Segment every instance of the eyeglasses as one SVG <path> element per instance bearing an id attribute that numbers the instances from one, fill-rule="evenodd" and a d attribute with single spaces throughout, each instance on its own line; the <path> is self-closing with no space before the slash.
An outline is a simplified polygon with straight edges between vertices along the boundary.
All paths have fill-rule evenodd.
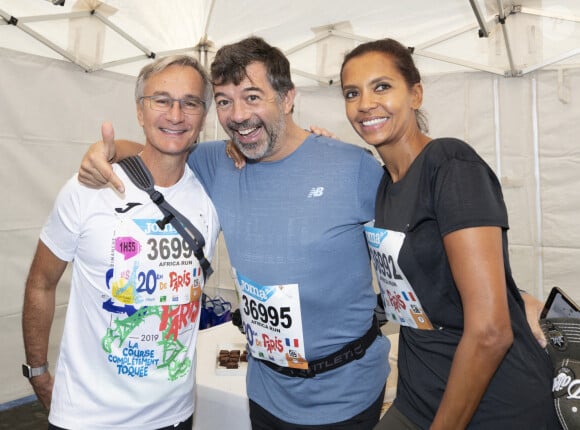
<path id="1" fill-rule="evenodd" d="M 184 114 L 195 115 L 202 114 L 205 109 L 205 102 L 196 97 L 187 97 L 180 99 L 176 99 L 163 95 L 154 95 L 150 96 L 143 96 L 138 99 L 140 100 L 147 99 L 149 102 L 149 107 L 154 110 L 162 112 L 167 112 L 172 109 L 174 102 L 178 102 L 181 110 Z"/>

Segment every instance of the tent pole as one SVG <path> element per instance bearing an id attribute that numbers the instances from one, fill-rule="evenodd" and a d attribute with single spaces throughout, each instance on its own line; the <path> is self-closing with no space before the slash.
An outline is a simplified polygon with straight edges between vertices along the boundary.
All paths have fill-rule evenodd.
<path id="1" fill-rule="evenodd" d="M 517 72 L 515 68 L 510 44 L 506 26 L 506 17 L 505 12 L 503 6 L 503 0 L 497 0 L 498 10 L 498 20 L 501 25 L 503 35 L 510 68 L 511 76 L 517 76 Z"/>
<path id="2" fill-rule="evenodd" d="M 90 16 L 90 11 L 78 11 L 76 12 L 62 13 L 50 15 L 42 15 L 21 17 L 17 19 L 19 23 L 26 23 L 35 22 L 50 21 L 70 19 L 77 18 L 81 18 Z M 0 15 L 5 16 L 9 16 L 4 11 L 0 10 Z"/>
<path id="3" fill-rule="evenodd" d="M 291 74 L 301 76 L 306 78 L 311 79 L 321 84 L 330 85 L 331 85 L 336 82 L 338 82 L 338 78 L 336 81 L 332 78 L 326 79 L 314 74 L 310 73 L 297 69 L 291 68 Z"/>
<path id="4" fill-rule="evenodd" d="M 155 54 L 124 31 L 114 24 L 108 19 L 104 16 L 97 11 L 99 10 L 95 10 L 92 16 L 94 16 L 122 37 L 146 54 L 150 58 L 154 58 Z"/>
<path id="5" fill-rule="evenodd" d="M 203 38 L 207 39 L 208 30 L 211 22 L 211 20 L 213 17 L 213 12 L 215 4 L 215 0 L 211 0 L 209 10 L 206 18 L 206 22 L 203 33 Z"/>
<path id="6" fill-rule="evenodd" d="M 541 186 L 541 181 L 539 156 L 539 136 L 537 80 L 536 76 L 531 76 L 532 104 L 532 125 L 533 129 L 532 137 L 534 154 L 533 155 L 534 167 L 535 189 L 536 223 L 536 245 L 535 254 L 537 261 L 537 280 L 534 293 L 536 297 L 543 297 L 544 290 L 543 283 L 543 248 L 542 225 Z"/>
<path id="7" fill-rule="evenodd" d="M 526 14 L 530 15 L 534 15 L 547 18 L 552 18 L 558 20 L 562 20 L 574 22 L 580 22 L 580 17 L 575 16 L 571 15 L 566 15 L 562 13 L 555 12 L 544 10 L 540 10 L 528 7 L 520 6 L 520 12 Z"/>
<path id="8" fill-rule="evenodd" d="M 413 54 L 419 56 L 430 58 L 440 61 L 448 63 L 462 66 L 473 69 L 487 72 L 500 75 L 505 77 L 505 70 L 494 67 L 467 61 L 460 60 L 455 58 L 426 51 L 422 50 L 415 49 Z"/>
<path id="9" fill-rule="evenodd" d="M 23 23 L 27 20 L 26 18 L 20 19 L 10 16 L 10 20 L 5 18 L 9 15 L 2 10 L 0 10 L 0 14 L 7 23 L 13 25 L 19 29 L 54 51 L 74 64 L 76 64 L 86 72 L 90 72 L 90 67 L 81 61 L 76 59 L 68 52 L 50 41 Z M 41 19 L 45 17 L 37 17 Z M 65 15 L 70 16 L 70 13 Z M 35 20 L 33 19 L 29 21 Z"/>
<path id="10" fill-rule="evenodd" d="M 415 49 L 425 49 L 437 44 L 441 43 L 454 38 L 470 31 L 471 31 L 478 27 L 474 24 L 470 24 L 463 27 L 444 34 L 428 41 L 415 45 Z"/>
<path id="11" fill-rule="evenodd" d="M 487 38 L 488 37 L 490 33 L 488 29 L 487 28 L 487 24 L 483 17 L 483 15 L 480 9 L 479 4 L 477 0 L 469 0 L 472 8 L 475 15 L 480 28 L 479 33 L 479 37 L 483 37 Z"/>
<path id="12" fill-rule="evenodd" d="M 209 48 L 212 44 L 208 37 L 208 31 L 211 21 L 213 17 L 213 13 L 215 5 L 215 0 L 211 0 L 210 3 L 208 13 L 206 17 L 206 20 L 203 32 L 203 35 L 200 40 L 200 45 L 202 42 L 204 47 L 203 58 L 199 58 L 199 60 L 202 64 L 202 66 L 209 70 Z"/>
<path id="13" fill-rule="evenodd" d="M 522 73 L 528 73 L 545 67 L 545 66 L 560 62 L 566 59 L 580 54 L 580 47 L 572 50 L 555 57 L 553 57 L 541 63 L 522 69 Z"/>
<path id="14" fill-rule="evenodd" d="M 499 79 L 496 75 L 493 79 L 493 98 L 494 120 L 494 127 L 496 158 L 496 173 L 501 185 L 502 181 L 502 168 L 501 145 L 501 125 L 500 106 L 499 83 Z"/>

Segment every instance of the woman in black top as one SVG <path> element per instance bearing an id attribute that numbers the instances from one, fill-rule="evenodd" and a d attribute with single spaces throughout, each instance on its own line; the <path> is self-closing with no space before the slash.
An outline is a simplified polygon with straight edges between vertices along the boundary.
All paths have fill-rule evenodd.
<path id="1" fill-rule="evenodd" d="M 390 38 L 360 45 L 346 56 L 341 71 L 341 82 L 348 120 L 365 142 L 375 147 L 385 164 L 385 173 L 377 194 L 375 228 L 381 240 L 371 252 L 380 270 L 388 310 L 407 305 L 420 317 L 414 321 L 403 318 L 400 332 L 398 389 L 394 403 L 377 428 L 402 429 L 426 428 L 435 429 L 560 429 L 551 397 L 552 370 L 548 357 L 534 337 L 526 320 L 524 303 L 512 277 L 508 258 L 507 215 L 500 184 L 492 170 L 469 145 L 455 138 L 433 139 L 426 135 L 424 118 L 420 111 L 423 93 L 420 77 L 408 49 Z"/>

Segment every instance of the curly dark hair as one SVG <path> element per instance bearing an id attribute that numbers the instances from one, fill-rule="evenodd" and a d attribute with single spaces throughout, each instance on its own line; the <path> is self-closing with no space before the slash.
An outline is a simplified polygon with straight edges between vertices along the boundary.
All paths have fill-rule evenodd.
<path id="1" fill-rule="evenodd" d="M 294 86 L 291 77 L 289 61 L 279 49 L 270 45 L 261 38 L 257 37 L 248 37 L 238 42 L 221 47 L 217 52 L 211 66 L 211 78 L 214 85 L 220 85 L 231 83 L 238 85 L 246 76 L 246 69 L 248 65 L 255 62 L 259 62 L 263 63 L 266 69 L 268 79 L 274 90 L 281 96 L 286 95 Z"/>

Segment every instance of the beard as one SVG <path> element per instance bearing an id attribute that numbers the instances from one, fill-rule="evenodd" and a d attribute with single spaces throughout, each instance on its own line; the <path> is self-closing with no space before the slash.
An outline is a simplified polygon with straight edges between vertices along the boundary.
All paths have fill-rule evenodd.
<path id="1" fill-rule="evenodd" d="M 252 118 L 240 123 L 233 122 L 231 121 L 227 123 L 227 129 L 234 144 L 247 159 L 258 161 L 269 157 L 279 149 L 281 143 L 280 138 L 284 135 L 286 128 L 285 117 L 281 105 L 278 103 L 278 111 L 279 115 L 275 121 L 269 124 L 264 123 L 260 118 Z M 241 136 L 236 132 L 240 130 L 254 129 L 260 129 L 260 136 L 257 140 L 249 142 L 245 142 Z"/>

